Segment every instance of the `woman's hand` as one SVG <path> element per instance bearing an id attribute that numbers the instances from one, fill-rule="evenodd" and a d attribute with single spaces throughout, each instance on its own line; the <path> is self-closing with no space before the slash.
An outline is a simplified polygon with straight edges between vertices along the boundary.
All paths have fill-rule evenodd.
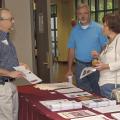
<path id="1" fill-rule="evenodd" d="M 96 69 L 100 71 L 104 70 L 105 69 L 109 69 L 109 64 L 106 64 L 100 61 L 99 62 L 99 63 L 95 65 L 95 69 Z"/>

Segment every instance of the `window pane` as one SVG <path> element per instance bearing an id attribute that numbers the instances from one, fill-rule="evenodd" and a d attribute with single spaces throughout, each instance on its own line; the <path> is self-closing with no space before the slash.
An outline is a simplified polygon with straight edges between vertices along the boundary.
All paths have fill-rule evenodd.
<path id="1" fill-rule="evenodd" d="M 98 15 L 98 22 L 101 23 L 102 23 L 102 19 L 104 15 L 104 12 L 100 12 Z"/>
<path id="2" fill-rule="evenodd" d="M 56 14 L 56 7 L 57 6 L 53 5 L 51 7 L 51 14 Z"/>
<path id="3" fill-rule="evenodd" d="M 112 5 L 112 0 L 107 0 L 107 9 L 112 9 L 113 8 Z"/>
<path id="4" fill-rule="evenodd" d="M 91 11 L 95 11 L 95 0 L 91 0 Z"/>
<path id="5" fill-rule="evenodd" d="M 99 0 L 99 10 L 104 10 L 104 0 Z"/>
<path id="6" fill-rule="evenodd" d="M 77 0 L 77 4 L 83 3 L 81 1 L 81 0 Z"/>
<path id="7" fill-rule="evenodd" d="M 56 23 L 56 30 L 57 28 L 57 17 L 55 17 Z"/>
<path id="8" fill-rule="evenodd" d="M 58 31 L 56 31 L 56 40 L 57 42 L 58 32 Z"/>
<path id="9" fill-rule="evenodd" d="M 94 20 L 95 20 L 95 13 L 92 13 L 91 15 L 91 19 Z"/>
<path id="10" fill-rule="evenodd" d="M 51 40 L 54 41 L 54 31 L 51 31 Z"/>
<path id="11" fill-rule="evenodd" d="M 107 11 L 107 13 L 112 13 L 112 11 Z"/>
<path id="12" fill-rule="evenodd" d="M 51 18 L 51 29 L 54 29 L 54 18 Z"/>
<path id="13" fill-rule="evenodd" d="M 118 8 L 119 4 L 119 0 L 114 0 L 114 8 Z"/>

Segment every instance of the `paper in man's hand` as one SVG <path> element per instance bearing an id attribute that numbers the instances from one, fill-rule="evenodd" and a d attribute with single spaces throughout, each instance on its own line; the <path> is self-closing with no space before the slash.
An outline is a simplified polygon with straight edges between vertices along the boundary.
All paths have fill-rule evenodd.
<path id="1" fill-rule="evenodd" d="M 23 66 L 17 66 L 12 68 L 14 68 L 14 69 L 21 72 L 25 75 L 24 78 L 30 82 L 32 84 L 36 84 L 42 82 L 42 80 L 29 70 L 27 69 Z"/>
<path id="2" fill-rule="evenodd" d="M 96 71 L 96 69 L 92 67 L 85 67 L 82 71 L 80 76 L 80 80 L 81 79 L 87 76 Z"/>

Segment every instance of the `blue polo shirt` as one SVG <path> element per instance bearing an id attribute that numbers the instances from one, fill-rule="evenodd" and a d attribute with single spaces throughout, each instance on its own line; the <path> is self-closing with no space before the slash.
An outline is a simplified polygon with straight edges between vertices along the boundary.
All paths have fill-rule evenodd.
<path id="1" fill-rule="evenodd" d="M 75 58 L 81 61 L 86 62 L 90 62 L 92 60 L 91 51 L 96 50 L 98 52 L 100 52 L 103 46 L 107 44 L 107 38 L 102 34 L 102 30 L 101 26 L 97 23 L 92 21 L 88 27 L 87 29 L 83 29 L 80 24 L 78 24 L 75 26 L 71 32 L 68 43 L 68 48 L 74 48 L 75 50 Z"/>
<path id="2" fill-rule="evenodd" d="M 8 39 L 8 33 L 0 31 L 0 69 L 5 69 L 10 71 L 15 69 L 12 68 L 19 65 L 19 64 L 15 48 L 11 41 Z M 0 81 L 1 81 L 5 78 L 9 78 L 7 76 L 5 77 L 0 76 Z"/>

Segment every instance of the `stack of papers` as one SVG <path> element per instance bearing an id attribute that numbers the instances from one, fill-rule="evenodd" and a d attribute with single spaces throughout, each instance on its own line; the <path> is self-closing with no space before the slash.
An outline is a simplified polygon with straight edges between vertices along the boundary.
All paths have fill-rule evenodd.
<path id="1" fill-rule="evenodd" d="M 76 93 L 72 93 L 64 94 L 66 97 L 71 98 L 75 98 L 81 96 L 89 96 L 93 95 L 87 92 L 78 92 Z"/>
<path id="2" fill-rule="evenodd" d="M 27 69 L 23 66 L 19 66 L 15 67 L 12 67 L 17 71 L 19 71 L 23 73 L 24 74 L 24 78 L 30 82 L 32 84 L 36 84 L 42 82 L 42 81 L 43 80 L 38 77 L 33 73 L 29 70 Z"/>
<path id="3" fill-rule="evenodd" d="M 78 99 L 80 101 L 91 100 L 101 98 L 98 96 L 90 95 L 92 96 L 80 96 L 76 98 L 78 102 Z"/>
<path id="4" fill-rule="evenodd" d="M 116 105 L 116 100 L 110 100 L 106 98 L 100 98 L 91 100 L 81 101 L 82 105 L 83 105 L 89 108 L 93 108 L 105 106 L 111 106 Z"/>
<path id="5" fill-rule="evenodd" d="M 120 112 L 118 113 L 112 113 L 111 116 L 116 119 L 119 120 L 120 120 Z"/>
<path id="6" fill-rule="evenodd" d="M 67 88 L 56 90 L 58 92 L 63 94 L 64 93 L 70 93 L 75 92 L 79 92 L 84 91 L 82 89 L 75 87 L 73 88 Z"/>
<path id="7" fill-rule="evenodd" d="M 111 119 L 107 117 L 104 115 L 95 115 L 97 116 L 93 116 L 81 118 L 71 119 L 72 120 L 113 120 L 115 119 Z"/>
<path id="8" fill-rule="evenodd" d="M 60 116 L 66 119 L 79 118 L 90 116 L 96 115 L 97 114 L 88 110 L 77 110 L 77 111 L 63 112 L 58 113 Z"/>
<path id="9" fill-rule="evenodd" d="M 120 105 L 113 105 L 111 106 L 102 107 L 96 108 L 94 108 L 92 109 L 101 113 L 107 113 L 116 112 L 120 111 Z"/>
<path id="10" fill-rule="evenodd" d="M 77 102 L 73 100 L 71 101 L 70 101 L 66 99 L 62 99 L 58 100 L 52 100 L 40 101 L 40 103 L 52 111 L 60 111 L 64 110 L 75 109 L 82 108 L 82 106 L 81 102 Z"/>
<path id="11" fill-rule="evenodd" d="M 55 90 L 65 88 L 71 88 L 76 87 L 72 84 L 69 84 L 69 82 L 64 82 L 60 83 L 52 83 L 46 84 L 48 83 L 42 84 L 38 84 L 33 87 L 43 90 Z"/>

